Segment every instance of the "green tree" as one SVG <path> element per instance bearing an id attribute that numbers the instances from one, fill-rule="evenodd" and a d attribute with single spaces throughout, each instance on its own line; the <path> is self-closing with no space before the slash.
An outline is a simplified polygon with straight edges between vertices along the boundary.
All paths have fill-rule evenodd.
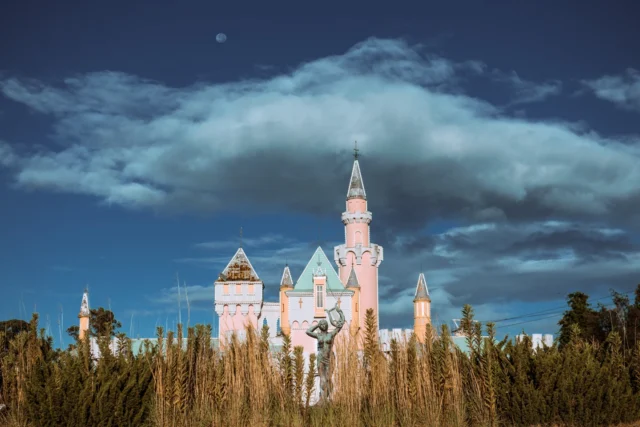
<path id="1" fill-rule="evenodd" d="M 589 296 L 581 292 L 575 292 L 568 295 L 567 300 L 570 309 L 565 312 L 562 318 L 558 323 L 560 326 L 560 331 L 559 342 L 562 347 L 570 341 L 572 325 L 577 325 L 580 330 L 580 335 L 583 339 L 590 340 L 600 338 L 600 329 L 598 326 L 598 313 L 592 309 L 588 300 Z"/>
<path id="2" fill-rule="evenodd" d="M 117 335 L 117 331 L 122 325 L 115 317 L 114 313 L 112 311 L 104 309 L 103 307 L 98 307 L 100 308 L 90 310 L 90 336 L 95 337 L 114 337 Z M 67 333 L 72 337 L 77 340 L 79 335 L 79 328 L 76 324 L 67 329 Z"/>
<path id="3" fill-rule="evenodd" d="M 18 333 L 29 330 L 29 323 L 23 320 L 19 319 L 11 319 L 4 321 L 0 321 L 0 332 L 4 333 L 5 341 L 5 348 L 0 348 L 0 352 L 4 350 L 5 352 L 8 348 L 8 344 Z"/>

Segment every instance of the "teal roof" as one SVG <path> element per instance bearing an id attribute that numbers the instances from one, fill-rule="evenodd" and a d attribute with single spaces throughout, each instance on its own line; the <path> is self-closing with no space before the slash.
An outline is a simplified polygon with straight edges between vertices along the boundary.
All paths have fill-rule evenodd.
<path id="1" fill-rule="evenodd" d="M 332 264 L 327 257 L 321 247 L 318 247 L 306 266 L 302 274 L 301 274 L 294 287 L 294 291 L 300 291 L 309 292 L 313 291 L 313 280 L 314 272 L 319 267 L 326 273 L 327 288 L 327 292 L 334 291 L 353 292 L 347 290 L 342 283 Z"/>

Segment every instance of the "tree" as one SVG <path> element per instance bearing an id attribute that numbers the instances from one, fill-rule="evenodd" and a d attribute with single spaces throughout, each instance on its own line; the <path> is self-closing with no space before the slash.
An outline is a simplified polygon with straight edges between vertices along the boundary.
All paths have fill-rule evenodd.
<path id="1" fill-rule="evenodd" d="M 4 348 L 0 348 L 0 352 L 8 350 L 9 342 L 17 335 L 21 332 L 29 330 L 29 323 L 23 320 L 19 319 L 11 319 L 4 321 L 0 321 L 0 333 L 4 334 L 4 340 L 2 340 Z"/>
<path id="2" fill-rule="evenodd" d="M 115 337 L 118 329 L 123 325 L 115 318 L 114 312 L 106 310 L 102 307 L 95 309 L 90 309 L 90 336 L 95 337 L 105 337 L 103 336 Z M 79 336 L 79 327 L 76 325 L 67 328 L 67 333 L 72 337 L 77 340 Z"/>
<path id="3" fill-rule="evenodd" d="M 575 292 L 568 295 L 567 300 L 570 309 L 564 313 L 563 318 L 557 323 L 561 326 L 560 331 L 559 343 L 562 347 L 570 341 L 572 325 L 577 325 L 580 330 L 580 336 L 586 340 L 599 339 L 601 334 L 601 330 L 598 326 L 598 313 L 592 309 L 588 301 L 589 296 L 581 292 Z"/>

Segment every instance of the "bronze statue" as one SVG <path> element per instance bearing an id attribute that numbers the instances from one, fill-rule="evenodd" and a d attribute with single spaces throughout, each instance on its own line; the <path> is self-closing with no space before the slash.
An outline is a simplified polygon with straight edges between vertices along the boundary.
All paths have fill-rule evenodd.
<path id="1" fill-rule="evenodd" d="M 332 331 L 328 333 L 328 324 L 326 320 L 322 319 L 317 324 L 310 327 L 306 332 L 306 334 L 318 340 L 317 348 L 318 350 L 317 354 L 318 370 L 320 381 L 320 401 L 323 402 L 328 400 L 330 394 L 331 384 L 331 373 L 330 366 L 332 351 L 333 340 L 343 327 L 345 322 L 344 314 L 337 304 L 334 308 L 326 311 L 330 322 L 336 328 Z M 336 320 L 332 319 L 331 312 L 335 310 L 338 314 L 340 319 Z M 317 328 L 321 332 L 314 332 Z"/>

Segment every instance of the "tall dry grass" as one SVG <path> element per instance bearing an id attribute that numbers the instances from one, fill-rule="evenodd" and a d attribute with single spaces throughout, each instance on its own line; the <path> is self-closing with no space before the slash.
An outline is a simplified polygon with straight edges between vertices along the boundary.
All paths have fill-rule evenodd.
<path id="1" fill-rule="evenodd" d="M 469 308 L 464 315 L 469 354 L 462 353 L 452 342 L 446 326 L 437 333 L 428 327 L 424 340 L 392 341 L 388 353 L 380 350 L 374 314 L 370 311 L 360 342 L 344 333 L 337 337 L 333 362 L 333 390 L 330 403 L 314 406 L 316 365 L 315 354 L 305 363 L 301 347 L 292 348 L 289 336 L 284 336 L 281 350 L 271 352 L 267 330 L 247 329 L 245 338 L 232 337 L 222 350 L 213 347 L 210 327 L 199 325 L 184 331 L 180 325 L 175 333 L 158 328 L 158 340 L 139 355 L 132 354 L 130 343 L 122 336 L 118 355 L 111 353 L 106 339 L 98 340 L 102 354 L 100 361 L 92 360 L 87 341 L 80 341 L 72 351 L 52 351 L 49 340 L 37 331 L 37 317 L 32 322 L 32 327 L 7 344 L 0 333 L 0 382 L 0 403 L 8 406 L 0 416 L 0 425 L 21 426 L 165 426 L 180 427 L 203 426 L 400 426 L 603 425 L 640 420 L 640 345 L 628 361 L 620 352 L 621 340 L 614 332 L 603 347 L 575 339 L 561 350 L 556 346 L 533 351 L 530 340 L 514 343 L 495 340 L 493 326 L 488 327 L 489 340 L 482 337 Z"/>

